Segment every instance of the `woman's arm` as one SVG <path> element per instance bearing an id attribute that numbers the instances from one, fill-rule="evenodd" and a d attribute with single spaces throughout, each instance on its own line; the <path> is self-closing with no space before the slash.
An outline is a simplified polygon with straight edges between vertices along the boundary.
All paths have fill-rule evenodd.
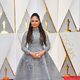
<path id="1" fill-rule="evenodd" d="M 29 53 L 32 51 L 28 50 L 29 49 L 25 46 L 27 45 L 26 42 L 27 30 L 23 35 L 21 45 L 21 50 L 27 54 L 31 54 Z"/>
<path id="2" fill-rule="evenodd" d="M 50 41 L 47 33 L 45 31 L 46 39 L 46 44 L 44 50 L 46 53 L 50 48 Z"/>
<path id="3" fill-rule="evenodd" d="M 26 44 L 27 46 L 26 41 L 27 32 L 25 32 L 22 39 L 21 46 L 22 51 L 26 53 L 25 54 L 31 55 L 33 58 L 37 59 L 38 58 L 35 53 L 30 51 L 27 47 Z"/>
<path id="4" fill-rule="evenodd" d="M 46 45 L 44 49 L 40 51 L 38 55 L 40 59 L 50 48 L 50 43 L 49 38 L 47 34 L 48 33 L 44 33 L 46 34 Z"/>

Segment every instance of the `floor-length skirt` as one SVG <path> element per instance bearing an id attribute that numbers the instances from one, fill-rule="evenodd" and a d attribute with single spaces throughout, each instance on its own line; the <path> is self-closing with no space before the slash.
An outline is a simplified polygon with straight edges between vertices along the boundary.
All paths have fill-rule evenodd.
<path id="1" fill-rule="evenodd" d="M 48 53 L 47 53 L 44 55 L 39 59 L 35 59 L 33 58 L 29 55 L 23 54 L 23 55 L 19 63 L 16 73 L 15 80 L 63 80 L 63 79 L 60 74 L 58 70 L 53 61 Z"/>

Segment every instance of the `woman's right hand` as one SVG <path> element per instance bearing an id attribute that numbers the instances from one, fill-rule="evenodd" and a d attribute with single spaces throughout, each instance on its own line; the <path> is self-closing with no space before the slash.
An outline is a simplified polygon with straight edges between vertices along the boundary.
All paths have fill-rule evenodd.
<path id="1" fill-rule="evenodd" d="M 30 54 L 33 58 L 37 59 L 38 58 L 34 52 L 31 52 Z"/>

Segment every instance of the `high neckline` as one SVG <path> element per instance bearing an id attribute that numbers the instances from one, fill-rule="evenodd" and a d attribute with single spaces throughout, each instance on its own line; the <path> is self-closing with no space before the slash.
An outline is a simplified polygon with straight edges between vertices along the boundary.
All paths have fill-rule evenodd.
<path id="1" fill-rule="evenodd" d="M 33 28 L 33 31 L 38 31 L 39 30 L 38 26 L 37 28 Z"/>

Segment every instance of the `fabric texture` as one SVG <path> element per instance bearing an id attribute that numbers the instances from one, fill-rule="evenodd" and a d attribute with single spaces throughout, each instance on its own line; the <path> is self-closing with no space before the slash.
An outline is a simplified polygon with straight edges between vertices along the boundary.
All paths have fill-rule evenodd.
<path id="1" fill-rule="evenodd" d="M 63 79 L 60 74 L 58 70 L 53 61 L 48 53 L 48 51 L 50 48 L 50 42 L 47 34 L 45 31 L 46 35 L 46 42 L 47 46 L 42 46 L 40 42 L 40 35 L 39 30 L 38 28 L 34 28 L 33 30 L 33 34 L 31 35 L 33 35 L 33 39 L 32 43 L 28 44 L 26 44 L 26 40 L 27 30 L 24 34 L 22 39 L 21 48 L 23 52 L 24 50 L 24 53 L 20 61 L 17 69 L 15 79 L 13 80 L 63 80 Z M 33 58 L 29 55 L 27 54 L 30 54 L 31 51 L 36 52 L 42 51 L 40 50 L 44 50 L 47 52 L 39 59 L 35 59 Z"/>

